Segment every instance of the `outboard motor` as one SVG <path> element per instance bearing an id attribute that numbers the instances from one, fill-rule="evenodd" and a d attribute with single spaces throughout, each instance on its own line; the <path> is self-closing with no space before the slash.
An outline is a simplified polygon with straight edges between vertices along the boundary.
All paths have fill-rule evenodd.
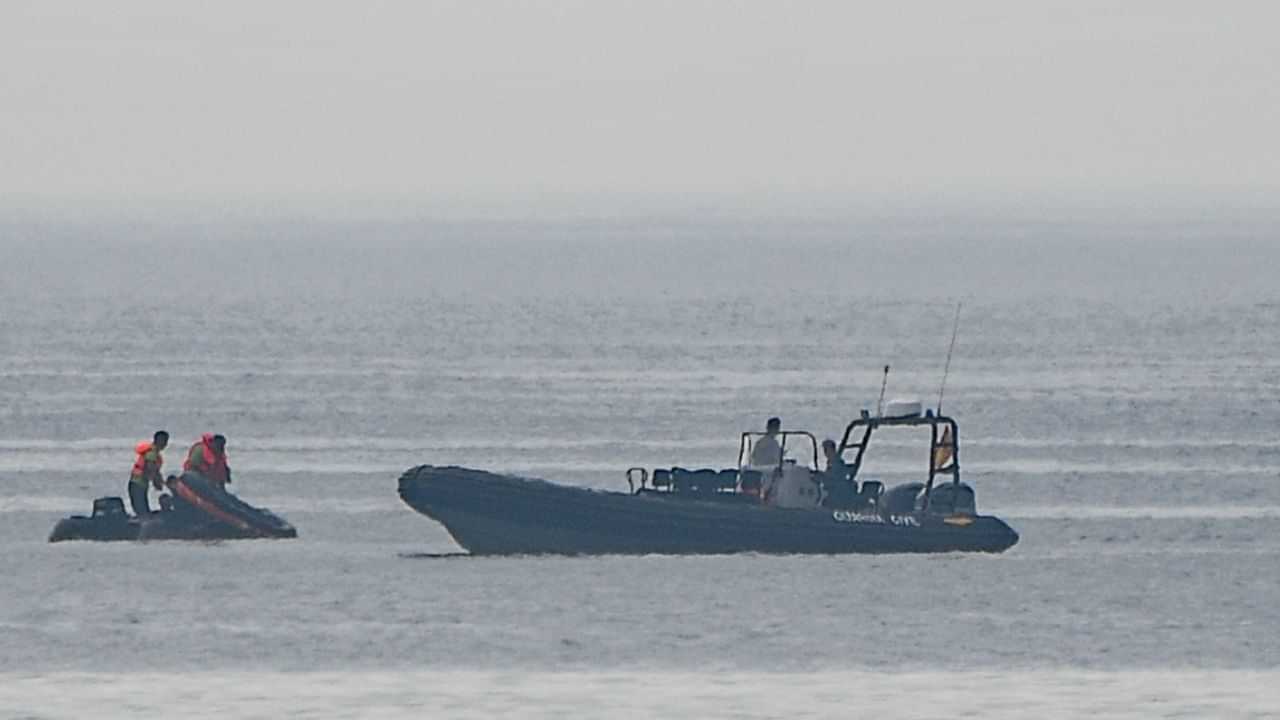
<path id="1" fill-rule="evenodd" d="M 56 523 L 49 537 L 49 542 L 57 542 L 67 540 L 136 540 L 139 524 L 126 512 L 123 500 L 119 497 L 103 497 L 94 500 L 91 516 L 75 515 L 62 519 Z"/>
<path id="2" fill-rule="evenodd" d="M 128 516 L 122 498 L 113 496 L 97 498 L 93 501 L 92 518 L 117 519 L 122 522 L 128 521 Z"/>
<path id="3" fill-rule="evenodd" d="M 932 514 L 948 515 L 952 514 L 967 515 L 976 515 L 976 496 L 974 491 L 968 484 L 947 482 L 942 484 L 935 485 L 931 493 L 928 511 Z M 924 498 L 922 492 L 919 499 L 919 505 L 923 505 Z"/>

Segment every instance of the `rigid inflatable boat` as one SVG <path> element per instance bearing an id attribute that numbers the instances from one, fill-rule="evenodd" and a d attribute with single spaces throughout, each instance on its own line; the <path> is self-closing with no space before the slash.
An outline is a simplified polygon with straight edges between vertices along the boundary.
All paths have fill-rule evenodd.
<path id="1" fill-rule="evenodd" d="M 817 469 L 817 443 L 808 431 L 782 431 L 771 439 L 782 447 L 776 465 L 762 467 L 751 463 L 752 450 L 765 434 L 742 433 L 738 467 L 720 470 L 655 469 L 633 468 L 627 472 L 628 492 L 595 490 L 459 467 L 416 466 L 402 475 L 398 492 L 406 504 L 442 524 L 458 544 L 474 555 L 546 554 L 719 554 L 749 552 L 790 554 L 1002 552 L 1018 542 L 1018 534 L 998 517 L 978 514 L 973 489 L 960 481 L 958 429 L 953 419 L 919 411 L 918 406 L 898 415 L 872 417 L 867 413 L 848 425 L 837 451 L 850 461 L 835 476 Z M 873 433 L 892 426 L 931 429 L 929 468 L 923 482 L 905 483 L 886 491 L 880 481 L 859 479 Z M 787 457 L 789 441 L 793 450 L 801 441 L 812 447 L 812 462 Z"/>
<path id="2" fill-rule="evenodd" d="M 88 516 L 72 516 L 59 521 L 50 534 L 50 542 L 69 540 L 115 541 L 130 540 L 219 540 L 265 538 L 293 538 L 297 536 L 296 529 L 286 521 L 268 510 L 252 506 L 194 472 L 188 472 L 179 477 L 170 479 L 167 484 L 172 494 L 161 497 L 161 510 L 141 518 L 127 514 L 122 498 L 105 497 L 94 500 L 92 514 Z"/>

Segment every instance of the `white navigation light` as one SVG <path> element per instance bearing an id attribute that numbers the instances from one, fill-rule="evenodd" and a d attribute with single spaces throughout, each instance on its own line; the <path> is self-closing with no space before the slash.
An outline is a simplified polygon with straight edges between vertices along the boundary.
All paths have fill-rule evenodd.
<path id="1" fill-rule="evenodd" d="M 919 417 L 922 413 L 922 403 L 918 400 L 895 399 L 887 403 L 884 410 L 883 417 L 888 418 L 904 418 Z"/>

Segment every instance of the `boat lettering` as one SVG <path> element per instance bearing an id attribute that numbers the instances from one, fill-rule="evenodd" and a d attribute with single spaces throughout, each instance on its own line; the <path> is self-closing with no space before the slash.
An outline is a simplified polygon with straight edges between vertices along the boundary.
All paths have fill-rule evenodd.
<path id="1" fill-rule="evenodd" d="M 867 514 L 851 511 L 835 510 L 832 515 L 834 521 L 844 523 L 887 524 L 908 527 L 919 527 L 919 522 L 915 517 L 908 515 L 891 515 L 884 517 L 877 514 Z"/>

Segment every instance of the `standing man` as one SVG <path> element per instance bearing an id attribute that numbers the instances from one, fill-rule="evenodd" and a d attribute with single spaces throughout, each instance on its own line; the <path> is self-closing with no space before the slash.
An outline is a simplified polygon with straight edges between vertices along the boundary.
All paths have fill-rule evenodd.
<path id="1" fill-rule="evenodd" d="M 758 494 L 763 502 L 768 502 L 774 492 L 777 481 L 781 478 L 783 457 L 782 448 L 778 439 L 781 429 L 781 420 L 775 416 L 767 420 L 765 433 L 754 442 L 749 455 L 748 463 L 751 468 L 761 473 L 761 482 Z"/>
<path id="2" fill-rule="evenodd" d="M 781 422 L 779 418 L 773 417 L 768 419 L 764 436 L 757 440 L 751 450 L 749 460 L 750 465 L 760 468 L 779 466 L 782 462 L 782 449 L 778 440 L 781 427 Z"/>
<path id="3" fill-rule="evenodd" d="M 198 473 L 208 480 L 211 484 L 220 489 L 225 489 L 225 485 L 231 482 L 230 470 L 228 466 L 225 450 L 226 440 L 224 436 L 205 432 L 200 440 L 191 447 L 184 465 L 184 471 Z"/>
<path id="4" fill-rule="evenodd" d="M 163 488 L 161 470 L 163 462 L 162 451 L 167 445 L 169 437 L 167 431 L 161 430 L 154 433 L 152 441 L 140 441 L 135 448 L 136 458 L 131 473 L 128 489 L 128 494 L 133 511 L 139 517 L 145 517 L 151 513 L 148 496 L 148 482 L 159 491 Z"/>

